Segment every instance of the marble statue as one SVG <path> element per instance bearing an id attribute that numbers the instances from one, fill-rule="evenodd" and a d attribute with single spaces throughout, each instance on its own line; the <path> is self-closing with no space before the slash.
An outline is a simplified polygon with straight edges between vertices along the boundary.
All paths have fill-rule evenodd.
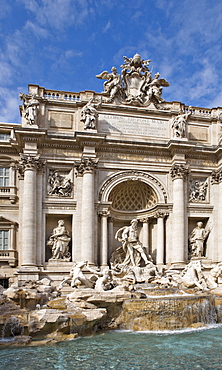
<path id="1" fill-rule="evenodd" d="M 100 272 L 90 268 L 88 261 L 82 261 L 78 262 L 74 262 L 74 263 L 70 271 L 69 276 L 62 281 L 58 289 L 61 290 L 65 283 L 70 282 L 71 288 L 78 288 L 82 285 L 92 289 L 93 287 L 97 291 L 101 292 L 113 289 L 115 285 L 112 276 L 112 271 L 108 268 L 107 268 Z M 86 277 L 83 272 L 83 268 L 92 274 L 90 278 Z"/>
<path id="2" fill-rule="evenodd" d="M 48 195 L 55 195 L 63 197 L 70 197 L 71 195 L 73 185 L 70 178 L 69 177 L 60 175 L 59 171 L 55 170 L 57 171 L 54 171 L 49 174 L 48 183 L 49 187 L 48 191 Z"/>
<path id="3" fill-rule="evenodd" d="M 96 129 L 97 122 L 98 118 L 98 112 L 96 108 L 100 107 L 101 106 L 101 102 L 97 103 L 93 103 L 93 98 L 94 100 L 93 96 L 83 108 L 81 112 L 81 121 L 85 122 L 84 123 L 84 130 L 91 129 Z"/>
<path id="4" fill-rule="evenodd" d="M 191 202 L 202 202 L 206 201 L 207 190 L 208 186 L 208 182 L 207 180 L 203 181 L 193 180 L 192 181 L 190 185 L 189 200 Z"/>
<path id="5" fill-rule="evenodd" d="M 153 99 L 160 103 L 164 102 L 164 100 L 162 97 L 162 86 L 169 86 L 169 83 L 164 79 L 160 79 L 160 74 L 159 72 L 155 74 L 154 79 L 150 80 L 152 81 L 146 85 L 145 90 L 147 90 L 147 95 L 149 100 Z"/>
<path id="6" fill-rule="evenodd" d="M 112 271 L 108 268 L 107 268 L 103 270 L 101 274 L 100 272 L 98 279 L 96 281 L 94 289 L 100 292 L 109 290 L 113 289 L 115 285 L 112 276 Z"/>
<path id="7" fill-rule="evenodd" d="M 112 102 L 117 95 L 122 89 L 121 77 L 120 74 L 117 73 L 117 71 L 116 67 L 112 67 L 112 72 L 110 73 L 107 72 L 109 71 L 105 71 L 95 76 L 100 79 L 104 79 L 108 80 L 104 82 L 104 93 L 105 93 L 110 96 L 109 102 Z"/>
<path id="8" fill-rule="evenodd" d="M 86 269 L 91 272 L 96 273 L 92 270 L 91 270 L 88 264 L 88 261 L 82 261 L 78 262 L 74 262 L 69 274 L 69 276 L 62 281 L 58 289 L 61 290 L 63 286 L 66 282 L 71 281 L 71 287 L 74 288 L 79 288 L 80 284 L 84 285 L 89 288 L 93 288 L 94 284 L 94 282 L 89 279 L 84 275 L 83 270 L 84 269 Z"/>
<path id="9" fill-rule="evenodd" d="M 118 250 L 116 254 L 114 254 L 114 264 L 119 263 L 123 265 L 139 266 L 141 258 L 144 260 L 145 264 L 150 263 L 144 251 L 142 244 L 138 238 L 138 233 L 137 229 L 138 221 L 139 220 L 133 219 L 130 226 L 125 226 L 121 228 L 116 232 L 115 239 L 122 242 L 122 246 Z M 124 255 L 124 260 L 123 258 Z"/>
<path id="10" fill-rule="evenodd" d="M 147 60 L 141 59 L 140 55 L 137 53 L 131 58 L 124 56 L 124 63 L 120 66 L 122 70 L 121 77 L 117 72 L 117 70 L 114 66 L 111 73 L 104 71 L 95 77 L 108 80 L 104 84 L 104 90 L 103 94 L 109 96 L 108 102 L 113 102 L 115 97 L 117 97 L 121 103 L 143 106 L 148 106 L 151 102 L 155 105 L 165 102 L 162 96 L 162 87 L 166 87 L 170 85 L 165 79 L 161 78 L 159 73 L 154 74 L 156 75 L 152 79 L 152 73 L 149 67 L 151 60 Z"/>
<path id="11" fill-rule="evenodd" d="M 208 276 L 207 277 L 207 282 L 210 289 L 214 289 L 217 288 L 218 284 L 218 280 L 221 276 L 222 278 L 222 262 L 216 264 L 211 270 Z"/>
<path id="12" fill-rule="evenodd" d="M 207 282 L 205 277 L 202 271 L 202 262 L 199 260 L 193 260 L 188 264 L 182 272 L 181 275 L 181 281 L 184 286 L 190 288 L 195 287 L 195 286 L 201 290 L 205 290 L 208 289 Z"/>
<path id="13" fill-rule="evenodd" d="M 37 119 L 39 111 L 39 101 L 37 100 L 35 95 L 30 95 L 32 96 L 28 98 L 28 96 L 24 94 L 20 94 L 20 99 L 23 100 L 24 115 L 28 124 L 32 125 L 37 124 Z"/>
<path id="14" fill-rule="evenodd" d="M 205 230 L 203 227 L 203 222 L 197 222 L 197 226 L 193 229 L 189 237 L 190 255 L 192 257 L 202 257 L 204 254 L 204 242 L 209 234 L 210 232 L 210 230 Z"/>
<path id="15" fill-rule="evenodd" d="M 188 118 L 191 114 L 192 112 L 190 111 L 186 113 L 181 112 L 177 117 L 172 118 L 171 122 L 171 126 L 173 130 L 175 139 L 176 138 L 184 138 L 186 135 L 186 127 Z"/>
<path id="16" fill-rule="evenodd" d="M 69 250 L 69 243 L 71 239 L 71 238 L 68 231 L 65 227 L 64 222 L 64 220 L 59 220 L 58 222 L 58 226 L 54 229 L 53 230 L 52 234 L 49 239 L 47 243 L 47 245 L 51 248 L 52 256 L 50 260 L 57 260 L 70 261 L 71 258 Z"/>

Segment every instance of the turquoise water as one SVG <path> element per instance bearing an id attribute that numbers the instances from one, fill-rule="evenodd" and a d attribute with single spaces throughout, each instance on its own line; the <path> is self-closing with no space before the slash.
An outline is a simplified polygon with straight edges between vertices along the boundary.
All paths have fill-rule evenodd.
<path id="1" fill-rule="evenodd" d="M 220 325 L 214 328 L 198 331 L 186 331 L 166 333 L 151 333 L 111 332 L 104 334 L 59 343 L 53 346 L 6 348 L 0 350 L 0 368 L 6 370 L 35 370 L 42 369 L 51 370 L 55 369 L 64 370 L 77 369 L 92 370 L 107 370 L 111 369 L 126 370 L 142 369 L 171 370 L 208 370 L 216 370 L 222 369 L 222 326 Z"/>

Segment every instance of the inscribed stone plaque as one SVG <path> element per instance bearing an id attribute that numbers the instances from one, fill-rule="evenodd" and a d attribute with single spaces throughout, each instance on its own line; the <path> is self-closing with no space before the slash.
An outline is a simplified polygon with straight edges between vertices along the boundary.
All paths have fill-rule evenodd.
<path id="1" fill-rule="evenodd" d="M 206 141 L 208 141 L 208 130 L 207 128 L 193 127 L 191 126 L 188 128 L 189 132 L 189 140 Z"/>
<path id="2" fill-rule="evenodd" d="M 50 127 L 53 127 L 71 129 L 73 126 L 73 114 L 68 113 L 50 112 Z"/>
<path id="3" fill-rule="evenodd" d="M 120 135 L 127 134 L 131 135 L 161 137 L 165 138 L 169 136 L 168 131 L 168 120 L 159 120 L 151 118 L 138 117 L 115 115 L 105 115 L 100 114 L 98 124 L 98 131 L 101 132 Z"/>

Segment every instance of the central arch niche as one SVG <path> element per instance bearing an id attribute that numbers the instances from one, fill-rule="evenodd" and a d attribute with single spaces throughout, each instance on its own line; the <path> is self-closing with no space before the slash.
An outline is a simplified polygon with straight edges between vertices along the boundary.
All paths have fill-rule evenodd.
<path id="1" fill-rule="evenodd" d="M 111 191 L 109 195 L 108 201 L 112 203 L 112 209 L 120 211 L 137 211 L 145 209 L 149 209 L 153 207 L 157 203 L 158 199 L 156 194 L 154 190 L 147 184 L 139 180 L 127 180 L 115 186 Z"/>

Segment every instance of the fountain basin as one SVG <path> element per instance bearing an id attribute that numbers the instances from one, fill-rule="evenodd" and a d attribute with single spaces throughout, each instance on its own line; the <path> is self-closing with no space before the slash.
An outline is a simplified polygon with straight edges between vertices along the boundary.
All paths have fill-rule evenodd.
<path id="1" fill-rule="evenodd" d="M 117 318 L 117 323 L 121 329 L 137 331 L 162 330 L 173 330 L 187 328 L 197 323 L 208 324 L 217 323 L 217 316 L 215 308 L 214 299 L 213 295 L 203 294 L 198 296 L 194 295 L 184 296 L 165 296 L 159 297 L 153 296 L 142 300 L 134 299 L 128 300 L 123 303 L 121 315 Z"/>

